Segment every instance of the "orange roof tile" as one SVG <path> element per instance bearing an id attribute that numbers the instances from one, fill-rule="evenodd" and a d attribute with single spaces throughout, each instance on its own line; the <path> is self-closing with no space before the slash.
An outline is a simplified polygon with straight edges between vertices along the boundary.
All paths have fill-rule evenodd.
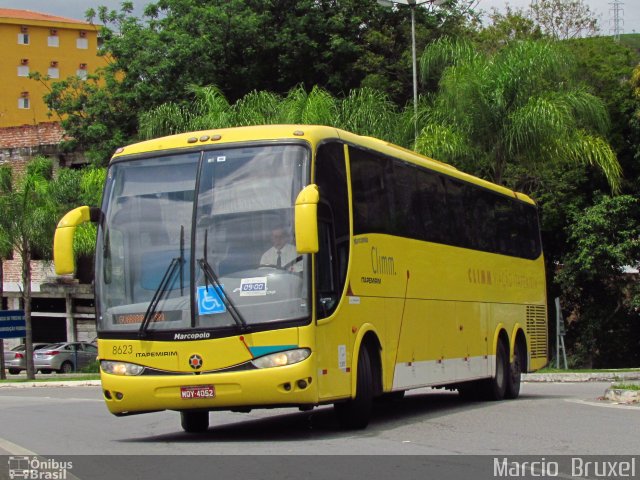
<path id="1" fill-rule="evenodd" d="M 0 18 L 8 18 L 24 20 L 31 20 L 46 21 L 62 23 L 68 23 L 90 25 L 89 23 L 80 20 L 57 16 L 45 13 L 36 12 L 28 10 L 24 10 L 0 8 Z"/>

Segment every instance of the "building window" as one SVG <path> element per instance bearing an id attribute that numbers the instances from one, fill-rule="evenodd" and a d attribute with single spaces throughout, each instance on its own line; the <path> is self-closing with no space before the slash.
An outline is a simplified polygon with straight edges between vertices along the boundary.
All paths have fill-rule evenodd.
<path id="1" fill-rule="evenodd" d="M 55 78 L 55 79 L 59 78 L 60 74 L 59 70 L 58 63 L 57 61 L 52 61 L 49 68 L 48 69 L 48 76 L 51 78 Z"/>
<path id="2" fill-rule="evenodd" d="M 87 36 L 85 31 L 79 31 L 79 36 L 76 43 L 78 49 L 88 49 L 88 41 Z"/>
<path id="3" fill-rule="evenodd" d="M 76 76 L 81 79 L 84 80 L 88 79 L 87 64 L 83 63 L 82 62 L 76 72 Z"/>
<path id="4" fill-rule="evenodd" d="M 22 92 L 21 95 L 18 100 L 18 108 L 21 109 L 29 109 L 30 107 L 29 94 L 28 92 Z"/>
<path id="5" fill-rule="evenodd" d="M 21 77 L 28 77 L 30 72 L 29 67 L 29 60 L 27 59 L 21 59 L 21 63 L 18 67 L 18 76 Z"/>
<path id="6" fill-rule="evenodd" d="M 59 47 L 59 38 L 58 34 L 57 29 L 50 29 L 50 33 L 48 37 L 48 46 L 51 47 Z"/>
<path id="7" fill-rule="evenodd" d="M 30 34 L 21 32 L 21 33 L 18 34 L 18 44 L 21 45 L 29 45 L 30 41 L 29 35 Z"/>

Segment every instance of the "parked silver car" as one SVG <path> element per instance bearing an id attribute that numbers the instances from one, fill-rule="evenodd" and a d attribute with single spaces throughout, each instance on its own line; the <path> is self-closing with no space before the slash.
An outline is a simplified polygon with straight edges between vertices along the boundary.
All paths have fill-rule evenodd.
<path id="1" fill-rule="evenodd" d="M 54 370 L 63 373 L 71 373 L 87 366 L 96 360 L 98 352 L 96 345 L 85 342 L 68 342 L 48 345 L 47 348 L 41 349 L 34 352 L 34 361 L 35 369 L 39 370 L 43 373 L 49 373 Z"/>
<path id="2" fill-rule="evenodd" d="M 26 361 L 25 352 L 26 346 L 24 343 L 4 352 L 5 367 L 10 374 L 19 374 L 22 370 L 26 370 Z M 34 343 L 33 346 L 34 351 L 41 348 L 45 347 L 50 344 L 44 343 Z"/>

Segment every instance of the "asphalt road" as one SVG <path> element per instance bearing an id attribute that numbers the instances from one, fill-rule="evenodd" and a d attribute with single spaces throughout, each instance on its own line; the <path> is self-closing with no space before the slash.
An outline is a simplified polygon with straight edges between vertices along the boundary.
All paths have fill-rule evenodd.
<path id="1" fill-rule="evenodd" d="M 616 405 L 598 400 L 610 384 L 591 382 L 587 383 L 525 383 L 519 400 L 498 402 L 464 402 L 455 393 L 426 389 L 409 392 L 404 400 L 377 405 L 372 423 L 364 431 L 347 431 L 340 429 L 330 407 L 322 407 L 308 413 L 290 409 L 255 410 L 247 414 L 224 412 L 211 413 L 211 427 L 204 435 L 185 434 L 180 428 L 178 412 L 163 412 L 120 418 L 110 415 L 102 402 L 100 387 L 63 387 L 0 388 L 0 454 L 75 455 L 197 455 L 201 454 L 300 455 L 381 455 L 394 454 L 417 455 L 521 455 L 576 455 L 639 454 L 637 433 L 640 429 L 640 406 Z"/>

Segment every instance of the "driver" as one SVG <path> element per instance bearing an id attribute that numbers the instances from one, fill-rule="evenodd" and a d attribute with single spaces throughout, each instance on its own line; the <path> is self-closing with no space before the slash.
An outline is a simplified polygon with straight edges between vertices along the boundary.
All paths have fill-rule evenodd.
<path id="1" fill-rule="evenodd" d="M 281 227 L 276 227 L 271 234 L 271 241 L 273 246 L 262 255 L 260 263 L 263 266 L 273 266 L 277 268 L 286 270 L 290 272 L 302 272 L 302 258 L 297 253 L 295 246 L 289 243 L 289 237 L 286 230 Z"/>

